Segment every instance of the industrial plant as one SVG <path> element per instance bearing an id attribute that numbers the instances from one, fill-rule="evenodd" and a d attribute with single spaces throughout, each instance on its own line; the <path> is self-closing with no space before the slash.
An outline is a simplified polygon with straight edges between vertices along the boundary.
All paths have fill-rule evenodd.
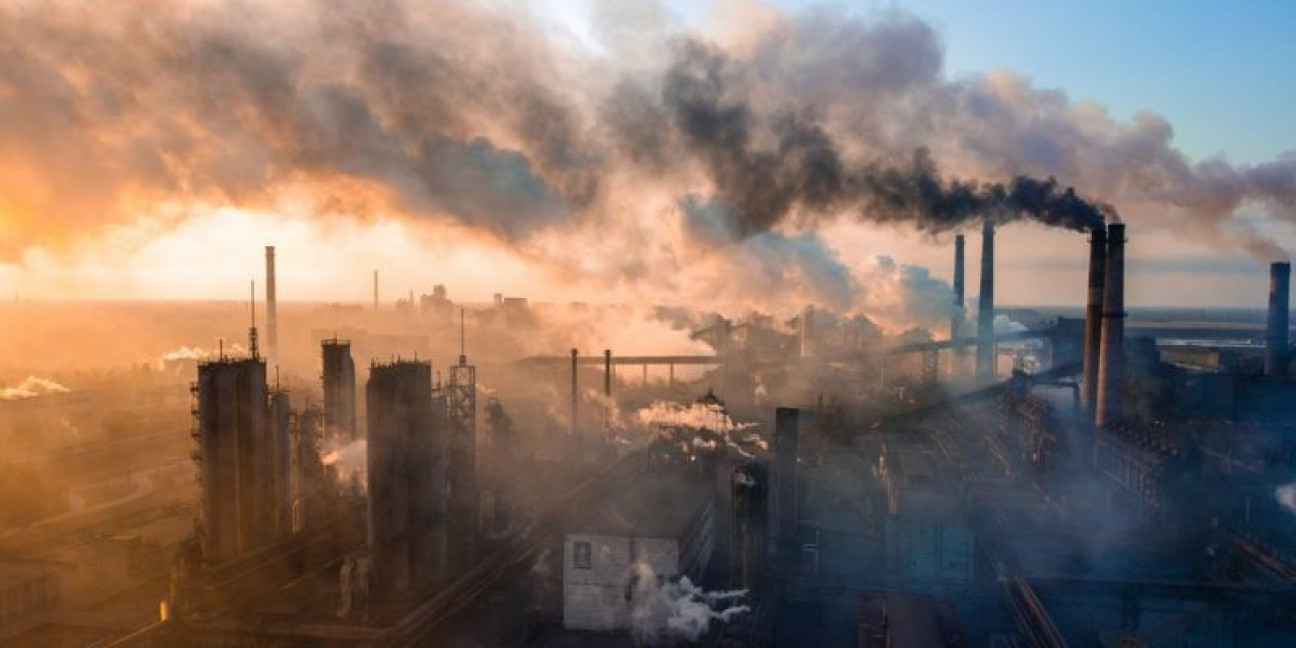
<path id="1" fill-rule="evenodd" d="M 966 238 L 955 236 L 949 334 L 915 341 L 858 330 L 832 311 L 806 306 L 783 324 L 766 316 L 698 318 L 687 336 L 709 352 L 659 355 L 610 349 L 518 353 L 514 341 L 548 327 L 552 311 L 600 322 L 600 308 L 497 297 L 492 304 L 454 303 L 440 285 L 430 296 L 350 311 L 335 331 L 316 325 L 336 309 L 276 304 L 275 249 L 266 247 L 264 306 L 253 289 L 244 341 L 145 369 L 151 388 L 127 396 L 173 425 L 187 413 L 191 424 L 147 435 L 150 461 L 134 449 L 114 479 L 145 494 L 107 492 L 92 516 L 73 511 L 5 533 L 4 636 L 15 645 L 196 646 L 261 645 L 857 645 L 862 646 L 1279 645 L 1296 640 L 1292 491 L 1290 264 L 1272 264 L 1265 317 L 1216 322 L 1125 308 L 1126 225 L 1115 221 L 1089 231 L 1087 302 L 1051 311 L 995 306 L 995 245 L 1012 245 L 1012 233 L 987 220 L 981 229 L 979 289 L 973 309 L 964 307 Z M 7 438 L 53 412 L 100 411 L 105 404 L 69 393 L 2 401 Z M 311 348 L 314 377 L 283 370 Z M 103 568 L 120 561 L 115 584 Z"/>
<path id="2" fill-rule="evenodd" d="M 382 0 L 378 2 L 0 2 L 0 648 L 458 647 L 1255 648 L 1296 645 L 1296 350 L 1293 346 L 1290 250 L 1296 249 L 1296 154 L 1289 110 L 1296 4 L 1207 3 L 1149 9 L 1141 3 L 1018 3 L 1006 12 L 958 3 L 825 3 L 796 0 Z"/>

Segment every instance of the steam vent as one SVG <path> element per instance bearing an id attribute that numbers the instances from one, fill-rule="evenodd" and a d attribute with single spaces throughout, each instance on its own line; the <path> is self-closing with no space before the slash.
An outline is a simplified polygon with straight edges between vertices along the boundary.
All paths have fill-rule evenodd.
<path id="1" fill-rule="evenodd" d="M 1296 3 L 1125 3 L 1034 2 L 991 14 L 964 2 L 877 3 L 471 0 L 203 2 L 0 2 L 0 648 L 417 648 L 782 648 L 1249 648 L 1296 645 L 1296 377 L 1291 310 L 1291 251 L 1296 248 L 1296 120 L 1291 120 Z M 968 52 L 997 51 L 984 70 Z"/>

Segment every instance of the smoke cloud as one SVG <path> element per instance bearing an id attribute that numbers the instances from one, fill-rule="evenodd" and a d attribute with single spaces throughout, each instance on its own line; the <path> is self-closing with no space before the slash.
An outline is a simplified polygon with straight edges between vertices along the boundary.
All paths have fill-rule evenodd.
<path id="1" fill-rule="evenodd" d="M 1296 151 L 1255 166 L 1188 158 L 1174 146 L 1172 125 L 1151 112 L 1123 121 L 1006 71 L 953 81 L 945 75 L 943 45 L 932 26 L 904 12 L 858 13 L 828 9 L 735 22 L 722 34 L 681 31 L 669 13 L 650 1 L 637 10 L 600 10 L 593 25 L 605 49 L 572 43 L 514 4 L 438 2 L 433 7 L 403 0 L 356 6 L 317 0 L 294 0 L 269 7 L 236 2 L 128 3 L 108 7 L 58 3 L 5 3 L 0 15 L 0 259 L 17 264 L 32 249 L 64 247 L 124 224 L 172 224 L 203 208 L 277 209 L 287 197 L 304 198 L 310 213 L 367 220 L 392 217 L 471 231 L 557 280 L 595 280 L 610 291 L 744 301 L 770 292 L 737 286 L 746 274 L 779 279 L 784 297 L 831 306 L 849 306 L 860 278 L 815 231 L 830 220 L 852 219 L 944 233 L 985 217 L 1086 231 L 1115 216 L 1276 259 L 1286 254 L 1255 225 L 1254 216 L 1296 223 Z"/>

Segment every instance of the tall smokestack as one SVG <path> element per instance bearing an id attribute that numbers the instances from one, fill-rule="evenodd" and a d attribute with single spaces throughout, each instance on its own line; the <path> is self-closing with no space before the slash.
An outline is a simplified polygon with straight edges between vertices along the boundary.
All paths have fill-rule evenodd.
<path id="1" fill-rule="evenodd" d="M 1103 307 L 1105 284 L 1105 270 L 1107 250 L 1107 237 L 1105 229 L 1095 229 L 1091 234 L 1088 283 L 1088 296 L 1084 334 L 1083 381 L 1083 401 L 1091 421 L 1096 411 L 1099 376 Z"/>
<path id="2" fill-rule="evenodd" d="M 605 349 L 604 354 L 604 399 L 603 428 L 604 440 L 607 441 L 610 434 L 610 421 L 612 405 L 611 395 L 612 393 L 612 353 L 610 349 Z"/>
<path id="3" fill-rule="evenodd" d="M 1107 230 L 1107 248 L 1104 285 L 1099 376 L 1095 422 L 1100 428 L 1111 425 L 1122 419 L 1125 379 L 1125 367 L 1123 331 L 1124 309 L 1124 223 L 1111 223 Z"/>
<path id="4" fill-rule="evenodd" d="M 955 256 L 953 274 L 953 308 L 951 320 L 950 334 L 951 340 L 959 337 L 964 314 L 965 286 L 965 238 L 964 234 L 957 234 L 955 240 Z"/>
<path id="5" fill-rule="evenodd" d="M 570 351 L 571 357 L 571 385 L 570 424 L 569 435 L 574 438 L 577 437 L 578 431 L 577 419 L 578 411 L 578 350 L 574 348 Z"/>
<path id="6" fill-rule="evenodd" d="M 1289 301 L 1291 264 L 1287 262 L 1276 262 L 1271 265 L 1271 276 L 1268 315 L 1268 327 L 1264 366 L 1265 375 L 1273 377 L 1285 377 L 1287 373 L 1287 365 L 1289 358 Z"/>
<path id="7" fill-rule="evenodd" d="M 985 381 L 993 380 L 995 376 L 996 348 L 993 329 L 994 317 L 994 222 L 987 220 L 983 226 L 983 234 L 978 312 L 978 332 L 976 367 L 977 379 Z"/>
<path id="8" fill-rule="evenodd" d="M 266 343 L 269 356 L 277 362 L 278 358 L 277 335 L 277 308 L 275 262 L 275 246 L 265 246 L 266 277 L 266 302 L 267 318 Z"/>
<path id="9" fill-rule="evenodd" d="M 373 308 L 376 312 L 379 308 L 379 274 L 376 268 L 373 272 Z"/>

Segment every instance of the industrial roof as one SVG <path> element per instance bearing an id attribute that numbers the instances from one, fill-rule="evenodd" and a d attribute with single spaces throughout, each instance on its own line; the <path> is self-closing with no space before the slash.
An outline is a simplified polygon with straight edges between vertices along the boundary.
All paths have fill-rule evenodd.
<path id="1" fill-rule="evenodd" d="M 691 524 L 712 500 L 713 494 L 704 482 L 672 470 L 628 479 L 621 491 L 602 501 L 588 517 L 572 526 L 568 531 L 575 533 L 663 538 L 678 538 L 686 532 Z"/>

